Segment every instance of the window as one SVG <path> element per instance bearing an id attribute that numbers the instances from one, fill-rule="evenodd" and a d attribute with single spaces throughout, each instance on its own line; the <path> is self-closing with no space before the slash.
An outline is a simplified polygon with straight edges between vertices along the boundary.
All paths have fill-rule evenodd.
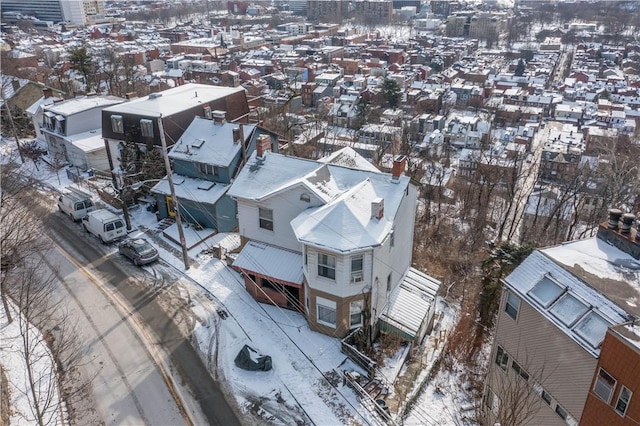
<path id="1" fill-rule="evenodd" d="M 551 405 L 552 397 L 546 391 L 542 390 L 541 395 L 542 400 L 549 405 Z"/>
<path id="2" fill-rule="evenodd" d="M 506 368 L 508 364 L 509 359 L 509 355 L 499 346 L 497 347 L 495 363 L 503 370 L 506 370 Z"/>
<path id="3" fill-rule="evenodd" d="M 507 300 L 505 306 L 505 312 L 516 321 L 520 305 L 520 300 L 513 292 L 509 291 L 507 296 Z"/>
<path id="4" fill-rule="evenodd" d="M 273 211 L 270 209 L 263 208 L 259 208 L 259 224 L 260 228 L 265 229 L 272 231 L 273 231 Z"/>
<path id="5" fill-rule="evenodd" d="M 493 390 L 489 387 L 487 387 L 487 391 L 485 395 L 485 403 L 486 407 L 490 409 L 494 415 L 498 415 L 499 405 L 499 399 L 498 397 Z"/>
<path id="6" fill-rule="evenodd" d="M 351 256 L 351 282 L 359 282 L 363 281 L 363 255 Z"/>
<path id="7" fill-rule="evenodd" d="M 594 387 L 594 393 L 604 401 L 609 404 L 616 382 L 616 380 L 604 370 L 600 368 Z"/>
<path id="8" fill-rule="evenodd" d="M 113 231 L 115 228 L 114 223 L 110 223 L 106 224 L 104 229 L 105 229 L 106 232 Z"/>
<path id="9" fill-rule="evenodd" d="M 554 301 L 564 292 L 564 288 L 558 285 L 552 280 L 549 277 L 545 276 L 527 293 L 531 296 L 544 307 L 547 307 Z"/>
<path id="10" fill-rule="evenodd" d="M 140 121 L 141 133 L 143 137 L 152 137 L 154 136 L 153 131 L 153 123 L 151 120 L 147 119 L 141 119 Z"/>
<path id="11" fill-rule="evenodd" d="M 556 405 L 556 406 L 555 410 L 556 414 L 564 420 L 566 420 L 568 415 L 567 411 L 562 407 L 560 405 Z"/>
<path id="12" fill-rule="evenodd" d="M 553 305 L 549 311 L 564 324 L 570 327 L 589 310 L 589 307 L 570 294 L 565 294 Z"/>
<path id="13" fill-rule="evenodd" d="M 632 393 L 629 389 L 622 385 L 615 407 L 615 409 L 620 415 L 624 416 L 628 407 L 629 403 Z"/>
<path id="14" fill-rule="evenodd" d="M 328 326 L 335 327 L 336 323 L 336 305 L 335 301 L 333 301 L 319 297 L 316 298 L 317 314 L 317 322 Z"/>
<path id="15" fill-rule="evenodd" d="M 330 255 L 322 253 L 318 253 L 318 275 L 327 278 L 335 280 L 335 256 Z"/>
<path id="16" fill-rule="evenodd" d="M 200 173 L 213 176 L 218 176 L 219 172 L 219 171 L 218 167 L 210 164 L 200 163 L 196 163 L 199 171 Z"/>
<path id="17" fill-rule="evenodd" d="M 526 381 L 530 380 L 529 379 L 529 376 L 527 372 L 519 366 L 519 364 L 514 361 L 512 363 L 512 368 L 514 371 L 515 372 Z"/>
<path id="18" fill-rule="evenodd" d="M 111 115 L 110 120 L 111 118 L 111 123 L 112 131 L 115 133 L 124 133 L 123 118 L 121 115 Z"/>
<path id="19" fill-rule="evenodd" d="M 354 328 L 362 325 L 362 321 L 363 301 L 359 300 L 360 301 L 355 301 L 350 303 L 350 328 Z"/>
<path id="20" fill-rule="evenodd" d="M 392 229 L 390 233 L 390 247 L 394 247 L 395 243 L 395 229 Z"/>
<path id="21" fill-rule="evenodd" d="M 605 320 L 602 316 L 592 311 L 585 315 L 577 324 L 574 329 L 575 333 L 587 341 L 592 347 L 597 348 L 603 340 L 610 323 Z"/>

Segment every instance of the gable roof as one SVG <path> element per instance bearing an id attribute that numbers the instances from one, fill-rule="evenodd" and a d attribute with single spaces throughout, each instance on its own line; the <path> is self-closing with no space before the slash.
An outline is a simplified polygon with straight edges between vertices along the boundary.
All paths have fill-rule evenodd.
<path id="1" fill-rule="evenodd" d="M 350 147 L 345 147 L 334 152 L 329 155 L 318 160 L 321 163 L 338 165 L 346 167 L 364 170 L 368 170 L 372 172 L 379 172 L 379 170 L 371 163 L 360 155 L 353 149 Z"/>
<path id="2" fill-rule="evenodd" d="M 244 138 L 243 144 L 234 143 L 233 136 L 233 129 L 237 128 L 241 125 L 234 123 L 230 123 L 216 124 L 211 120 L 196 116 L 184 133 L 168 154 L 170 158 L 228 167 L 240 151 L 243 145 L 250 138 L 255 126 L 246 124 L 242 125 Z"/>

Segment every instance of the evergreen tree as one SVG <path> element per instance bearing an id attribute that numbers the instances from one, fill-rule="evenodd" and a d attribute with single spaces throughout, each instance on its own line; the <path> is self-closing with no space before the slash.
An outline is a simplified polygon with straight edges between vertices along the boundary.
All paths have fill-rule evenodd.
<path id="1" fill-rule="evenodd" d="M 521 57 L 519 61 L 514 72 L 515 77 L 516 76 L 522 76 L 524 73 L 526 67 L 526 63 L 525 62 Z"/>
<path id="2" fill-rule="evenodd" d="M 398 84 L 395 80 L 391 79 L 385 79 L 383 85 L 383 95 L 390 107 L 395 109 L 398 105 L 400 101 L 401 96 L 401 92 L 400 88 Z"/>

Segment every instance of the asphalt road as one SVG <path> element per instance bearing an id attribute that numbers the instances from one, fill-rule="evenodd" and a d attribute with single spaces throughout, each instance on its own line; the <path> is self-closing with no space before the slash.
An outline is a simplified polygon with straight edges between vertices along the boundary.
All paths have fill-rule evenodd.
<path id="1" fill-rule="evenodd" d="M 140 269 L 114 259 L 113 250 L 115 246 L 104 246 L 91 236 L 82 232 L 81 227 L 59 213 L 43 214 L 44 229 L 56 244 L 56 253 L 50 257 L 58 261 L 59 274 L 70 297 L 70 304 L 86 339 L 88 376 L 95 371 L 97 375 L 93 382 L 94 397 L 104 422 L 111 424 L 134 424 L 167 425 L 191 423 L 199 424 L 203 418 L 211 425 L 240 425 L 238 418 L 195 350 L 158 303 L 158 289 L 148 283 L 154 278 Z M 180 398 L 150 354 L 156 347 L 167 355 L 174 375 L 180 378 L 188 392 L 197 403 L 199 410 L 190 409 L 188 400 L 185 404 L 175 402 L 186 398 Z M 179 277 L 163 277 L 166 282 Z"/>

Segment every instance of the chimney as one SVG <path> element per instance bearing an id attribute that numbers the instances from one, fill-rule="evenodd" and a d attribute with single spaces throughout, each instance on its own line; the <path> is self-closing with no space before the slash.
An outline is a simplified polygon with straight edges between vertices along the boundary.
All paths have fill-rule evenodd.
<path id="1" fill-rule="evenodd" d="M 628 213 L 623 215 L 621 210 L 617 209 L 609 209 L 609 220 L 600 224 L 597 233 L 597 238 L 609 244 L 626 253 L 635 259 L 640 260 L 640 232 L 639 225 L 634 214 Z M 622 216 L 622 223 L 619 227 L 619 221 Z"/>
<path id="2" fill-rule="evenodd" d="M 396 182 L 398 181 L 400 176 L 404 173 L 406 166 L 406 156 L 402 155 L 399 155 L 394 158 L 392 172 L 392 180 Z"/>
<path id="3" fill-rule="evenodd" d="M 241 144 L 244 142 L 244 138 L 243 125 L 241 124 L 240 123 L 239 127 L 233 129 L 233 143 L 236 144 Z"/>
<path id="4" fill-rule="evenodd" d="M 631 213 L 626 213 L 622 215 L 622 224 L 621 228 L 620 233 L 625 234 L 630 234 L 632 226 L 635 220 L 635 215 Z"/>
<path id="5" fill-rule="evenodd" d="M 43 97 L 46 99 L 53 97 L 53 92 L 51 88 L 46 87 L 44 88 L 43 89 Z"/>
<path id="6" fill-rule="evenodd" d="M 215 124 L 217 125 L 221 125 L 225 123 L 226 121 L 226 111 L 216 110 L 215 110 L 211 112 L 212 118 Z"/>
<path id="7" fill-rule="evenodd" d="M 617 209 L 610 209 L 609 212 L 609 217 L 607 225 L 609 229 L 618 231 L 618 223 L 623 213 L 621 210 Z"/>
<path id="8" fill-rule="evenodd" d="M 270 151 L 271 149 L 271 139 L 269 135 L 263 135 L 259 136 L 256 142 L 257 157 L 263 158 L 266 151 Z"/>
<path id="9" fill-rule="evenodd" d="M 125 98 L 128 100 L 136 99 L 138 97 L 136 92 L 129 92 L 125 94 Z"/>
<path id="10" fill-rule="evenodd" d="M 374 219 L 374 218 L 379 220 L 383 218 L 384 214 L 384 199 L 382 198 L 376 198 L 371 204 L 371 218 Z"/>

